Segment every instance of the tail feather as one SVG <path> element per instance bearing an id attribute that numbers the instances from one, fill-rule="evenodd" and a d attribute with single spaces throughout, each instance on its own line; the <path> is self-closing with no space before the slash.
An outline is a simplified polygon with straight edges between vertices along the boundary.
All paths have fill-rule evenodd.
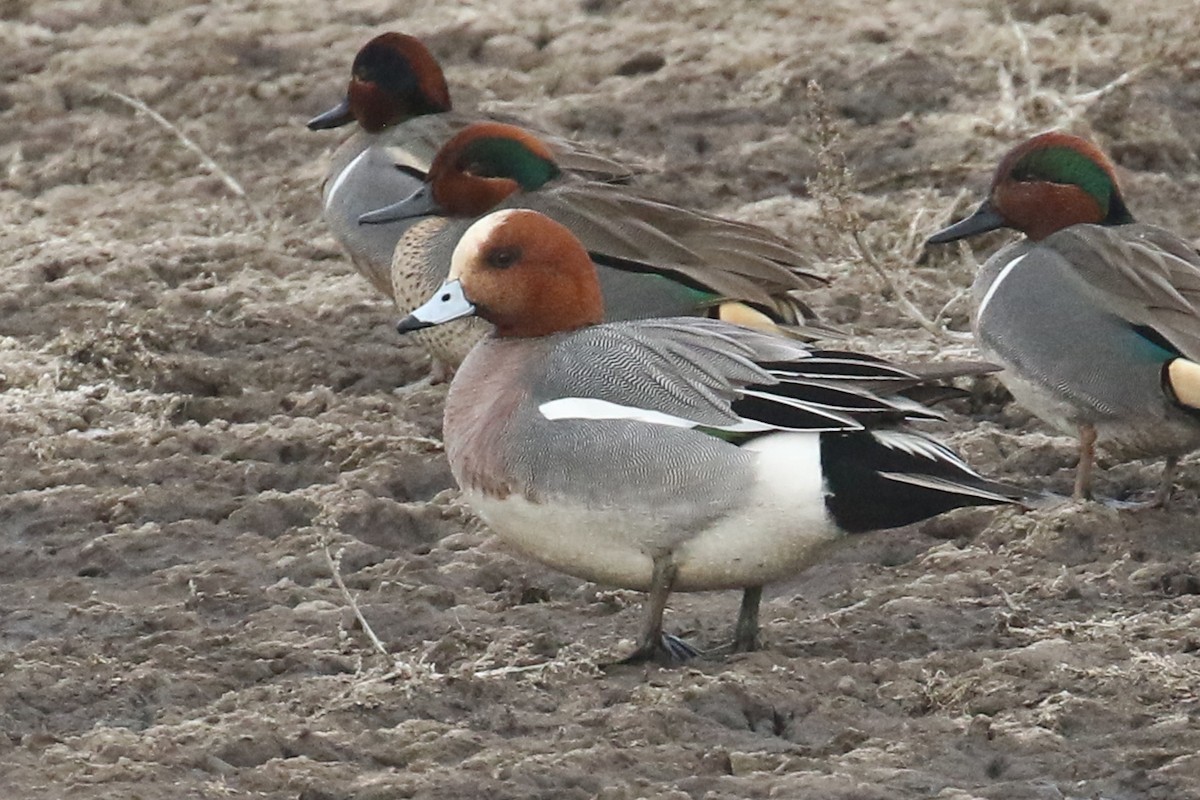
<path id="1" fill-rule="evenodd" d="M 961 507 L 1011 504 L 1024 505 L 1033 498 L 1024 490 L 985 478 L 973 470 L 954 452 L 933 440 L 915 433 L 890 430 L 835 433 L 822 435 L 822 468 L 828 489 L 826 506 L 840 527 L 850 533 L 904 526 Z"/>
<path id="2" fill-rule="evenodd" d="M 1003 368 L 990 362 L 971 360 L 957 360 L 955 361 L 931 362 L 919 364 L 905 364 L 904 368 L 926 381 L 935 380 L 945 380 L 956 377 L 970 377 L 994 373 Z"/>

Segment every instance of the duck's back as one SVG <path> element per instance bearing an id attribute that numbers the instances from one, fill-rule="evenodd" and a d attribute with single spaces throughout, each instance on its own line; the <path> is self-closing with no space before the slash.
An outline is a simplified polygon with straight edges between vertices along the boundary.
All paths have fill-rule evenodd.
<path id="1" fill-rule="evenodd" d="M 712 217 L 634 195 L 618 187 L 606 186 L 565 176 L 539 190 L 515 194 L 503 202 L 500 208 L 526 208 L 540 212 L 569 228 L 588 251 L 598 268 L 607 321 L 704 314 L 709 304 L 723 298 L 755 302 L 774 308 L 778 297 L 791 290 L 819 285 L 793 273 L 798 255 L 773 233 L 758 227 Z"/>

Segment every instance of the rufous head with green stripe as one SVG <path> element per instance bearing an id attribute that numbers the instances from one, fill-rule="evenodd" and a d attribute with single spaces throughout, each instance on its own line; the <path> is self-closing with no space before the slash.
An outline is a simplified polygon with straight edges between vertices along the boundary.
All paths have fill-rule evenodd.
<path id="1" fill-rule="evenodd" d="M 561 174 L 549 147 L 532 133 L 513 125 L 486 122 L 470 124 L 453 137 L 440 149 L 431 166 L 428 177 L 435 201 L 450 215 L 464 217 L 479 216 L 491 210 L 509 196 L 519 191 L 534 191 Z"/>
<path id="2" fill-rule="evenodd" d="M 1004 227 L 1018 230 L 1034 241 L 1039 241 L 1062 229 L 1078 224 L 1119 225 L 1134 221 L 1123 200 L 1112 163 L 1096 145 L 1086 139 L 1059 131 L 1050 131 L 1029 139 L 1006 154 L 995 172 L 988 197 L 971 216 L 931 236 L 927 242 L 934 244 L 948 242 Z"/>
<path id="3" fill-rule="evenodd" d="M 382 224 L 404 219 L 433 216 L 469 219 L 487 214 L 512 195 L 524 191 L 535 191 L 561 174 L 548 145 L 524 129 L 512 125 L 486 122 L 467 125 L 441 147 L 432 162 L 424 183 L 409 197 L 358 217 L 361 224 Z"/>

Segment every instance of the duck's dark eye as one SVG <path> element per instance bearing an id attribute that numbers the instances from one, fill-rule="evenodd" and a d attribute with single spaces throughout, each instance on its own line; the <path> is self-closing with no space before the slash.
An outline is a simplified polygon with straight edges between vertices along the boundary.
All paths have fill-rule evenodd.
<path id="1" fill-rule="evenodd" d="M 485 162 L 479 160 L 471 159 L 460 163 L 460 171 L 465 174 L 483 178 L 490 178 L 497 177 L 494 170 Z"/>
<path id="2" fill-rule="evenodd" d="M 514 264 L 520 259 L 522 254 L 520 248 L 516 246 L 505 246 L 491 249 L 487 254 L 486 261 L 491 267 L 498 269 L 506 269 Z"/>
<path id="3" fill-rule="evenodd" d="M 1038 182 L 1044 179 L 1035 173 L 1029 166 L 1017 166 L 1010 174 L 1013 180 L 1020 182 Z"/>

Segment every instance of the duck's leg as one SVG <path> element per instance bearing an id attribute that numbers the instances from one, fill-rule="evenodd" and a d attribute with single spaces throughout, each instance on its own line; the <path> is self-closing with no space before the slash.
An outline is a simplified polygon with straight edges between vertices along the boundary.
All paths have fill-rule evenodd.
<path id="1" fill-rule="evenodd" d="M 699 654 L 696 650 L 681 639 L 663 633 L 663 616 L 668 598 L 676 575 L 677 569 L 670 555 L 666 554 L 655 557 L 650 590 L 648 594 L 645 619 L 636 649 L 620 663 L 640 663 L 648 661 L 655 661 L 669 665 L 681 663 Z"/>
<path id="2" fill-rule="evenodd" d="M 762 586 L 745 587 L 735 631 L 732 648 L 734 652 L 749 652 L 757 650 L 759 646 L 758 634 L 759 628 L 758 618 L 762 592 Z"/>
<path id="3" fill-rule="evenodd" d="M 1156 508 L 1166 508 L 1172 495 L 1174 481 L 1179 461 L 1179 456 L 1171 455 L 1166 458 L 1159 486 L 1154 500 L 1151 505 Z"/>
<path id="4" fill-rule="evenodd" d="M 1095 446 L 1097 435 L 1095 427 L 1090 424 L 1079 425 L 1080 453 L 1073 494 L 1074 500 L 1090 500 L 1092 496 L 1091 487 L 1093 469 L 1095 457 Z"/>

